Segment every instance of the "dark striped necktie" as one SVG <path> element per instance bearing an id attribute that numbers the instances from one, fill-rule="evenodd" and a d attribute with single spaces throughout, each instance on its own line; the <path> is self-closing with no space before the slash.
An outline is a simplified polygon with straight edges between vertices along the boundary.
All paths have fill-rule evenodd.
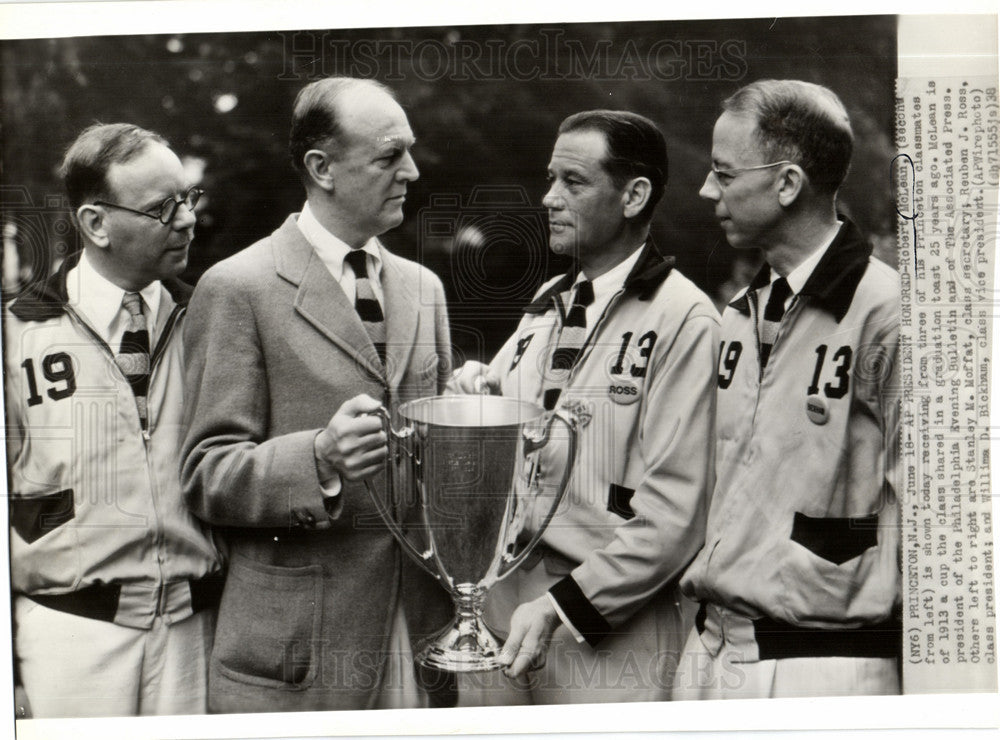
<path id="1" fill-rule="evenodd" d="M 777 336 L 780 324 L 785 311 L 785 303 L 791 292 L 790 286 L 784 277 L 779 277 L 772 284 L 761 324 L 761 349 L 760 360 L 762 369 L 766 366 L 774 343 Z"/>
<path id="2" fill-rule="evenodd" d="M 543 404 L 546 410 L 554 409 L 568 378 L 582 351 L 587 335 L 586 309 L 593 303 L 594 297 L 592 282 L 584 280 L 576 284 L 571 305 L 561 329 L 556 347 L 552 354 L 551 363 L 543 398 Z"/>
<path id="3" fill-rule="evenodd" d="M 128 381 L 134 395 L 143 430 L 148 428 L 147 395 L 150 370 L 150 342 L 144 314 L 144 305 L 140 293 L 126 292 L 122 304 L 128 314 L 128 320 L 115 361 Z"/>
<path id="4" fill-rule="evenodd" d="M 384 316 L 381 306 L 374 292 L 371 281 L 368 276 L 367 265 L 367 253 L 362 249 L 356 249 L 347 254 L 345 261 L 353 270 L 355 277 L 355 308 L 370 337 L 375 348 L 379 361 L 384 365 L 386 357 L 386 330 Z"/>

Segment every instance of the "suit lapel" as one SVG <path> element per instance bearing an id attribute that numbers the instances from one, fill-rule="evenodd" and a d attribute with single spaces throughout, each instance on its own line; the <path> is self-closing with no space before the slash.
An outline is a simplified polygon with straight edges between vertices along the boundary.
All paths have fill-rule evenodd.
<path id="1" fill-rule="evenodd" d="M 385 305 L 387 341 L 386 347 L 389 387 L 398 388 L 409 363 L 418 327 L 421 302 L 420 286 L 409 283 L 399 266 L 396 257 L 390 253 L 380 244 L 379 246 L 382 263 L 381 281 Z"/>
<path id="2" fill-rule="evenodd" d="M 375 349 L 368 334 L 350 301 L 298 228 L 293 214 L 275 234 L 273 242 L 275 264 L 278 275 L 298 287 L 294 305 L 296 312 L 372 374 L 384 380 L 384 372 L 375 360 Z"/>

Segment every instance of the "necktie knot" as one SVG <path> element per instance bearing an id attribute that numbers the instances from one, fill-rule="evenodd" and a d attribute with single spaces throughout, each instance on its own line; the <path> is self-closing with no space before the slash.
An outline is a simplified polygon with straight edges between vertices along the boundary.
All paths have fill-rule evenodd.
<path id="1" fill-rule="evenodd" d="M 122 304 L 128 313 L 130 317 L 142 316 L 144 312 L 143 309 L 143 303 L 141 295 L 136 292 L 126 292 L 123 297 Z"/>
<path id="2" fill-rule="evenodd" d="M 577 284 L 573 304 L 582 306 L 585 308 L 592 304 L 594 300 L 593 283 L 587 279 Z"/>
<path id="3" fill-rule="evenodd" d="M 575 289 L 572 293 L 572 302 L 566 316 L 564 326 L 569 327 L 586 328 L 586 308 L 593 303 L 594 297 L 592 283 L 589 281 L 582 281 L 576 285 Z"/>
<path id="4" fill-rule="evenodd" d="M 766 321 L 780 321 L 784 313 L 786 300 L 791 294 L 791 290 L 787 281 L 784 277 L 780 277 L 775 280 L 771 286 L 770 294 L 765 308 L 764 317 Z"/>
<path id="5" fill-rule="evenodd" d="M 367 257 L 366 252 L 362 249 L 356 249 L 348 253 L 345 258 L 345 262 L 351 267 L 357 280 L 358 279 L 367 277 Z"/>

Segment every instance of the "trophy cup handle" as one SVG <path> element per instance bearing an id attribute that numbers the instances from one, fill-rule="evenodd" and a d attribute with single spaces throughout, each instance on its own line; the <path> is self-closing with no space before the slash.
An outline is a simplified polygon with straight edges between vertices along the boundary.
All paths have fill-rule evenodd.
<path id="1" fill-rule="evenodd" d="M 440 582 L 443 578 L 436 568 L 429 565 L 435 555 L 430 547 L 422 553 L 406 537 L 400 525 L 395 519 L 390 509 L 380 497 L 370 479 L 365 479 L 365 485 L 371 499 L 377 511 L 390 532 L 396 539 L 407 554 L 429 574 Z M 408 427 L 397 431 L 393 429 L 389 413 L 383 405 L 370 414 L 380 417 L 386 430 L 390 445 L 390 455 L 392 444 L 402 445 L 404 454 L 412 458 L 412 452 L 406 448 L 407 441 L 414 431 Z"/>
<path id="2" fill-rule="evenodd" d="M 557 420 L 566 426 L 569 436 L 567 455 L 563 473 L 556 495 L 542 522 L 523 549 L 515 556 L 505 563 L 501 561 L 496 580 L 501 580 L 511 573 L 526 558 L 539 542 L 563 498 L 571 476 L 577 452 L 577 437 L 578 419 L 575 413 L 566 409 L 561 409 L 551 414 L 541 435 L 537 437 L 525 436 L 525 455 L 543 449 L 550 441 L 552 424 Z M 533 465 L 528 482 L 530 489 L 535 486 L 537 468 Z"/>

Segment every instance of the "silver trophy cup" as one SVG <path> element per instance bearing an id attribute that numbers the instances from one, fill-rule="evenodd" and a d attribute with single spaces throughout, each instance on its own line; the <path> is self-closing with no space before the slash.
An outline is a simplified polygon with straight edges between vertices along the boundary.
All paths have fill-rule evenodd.
<path id="1" fill-rule="evenodd" d="M 380 411 L 389 436 L 388 496 L 382 496 L 369 480 L 366 487 L 386 524 L 408 554 L 447 589 L 455 602 L 456 616 L 441 632 L 419 646 L 415 660 L 422 665 L 452 672 L 484 671 L 499 668 L 500 642 L 481 619 L 487 590 L 514 570 L 535 547 L 563 497 L 576 455 L 576 417 L 566 411 L 548 414 L 537 405 L 499 396 L 472 395 L 426 397 L 403 404 L 397 411 L 408 426 L 395 430 L 385 409 Z M 538 463 L 539 452 L 553 440 L 553 427 L 558 421 L 565 429 L 565 462 L 554 484 Z M 526 540 L 521 535 L 529 521 L 535 522 L 534 533 Z"/>

